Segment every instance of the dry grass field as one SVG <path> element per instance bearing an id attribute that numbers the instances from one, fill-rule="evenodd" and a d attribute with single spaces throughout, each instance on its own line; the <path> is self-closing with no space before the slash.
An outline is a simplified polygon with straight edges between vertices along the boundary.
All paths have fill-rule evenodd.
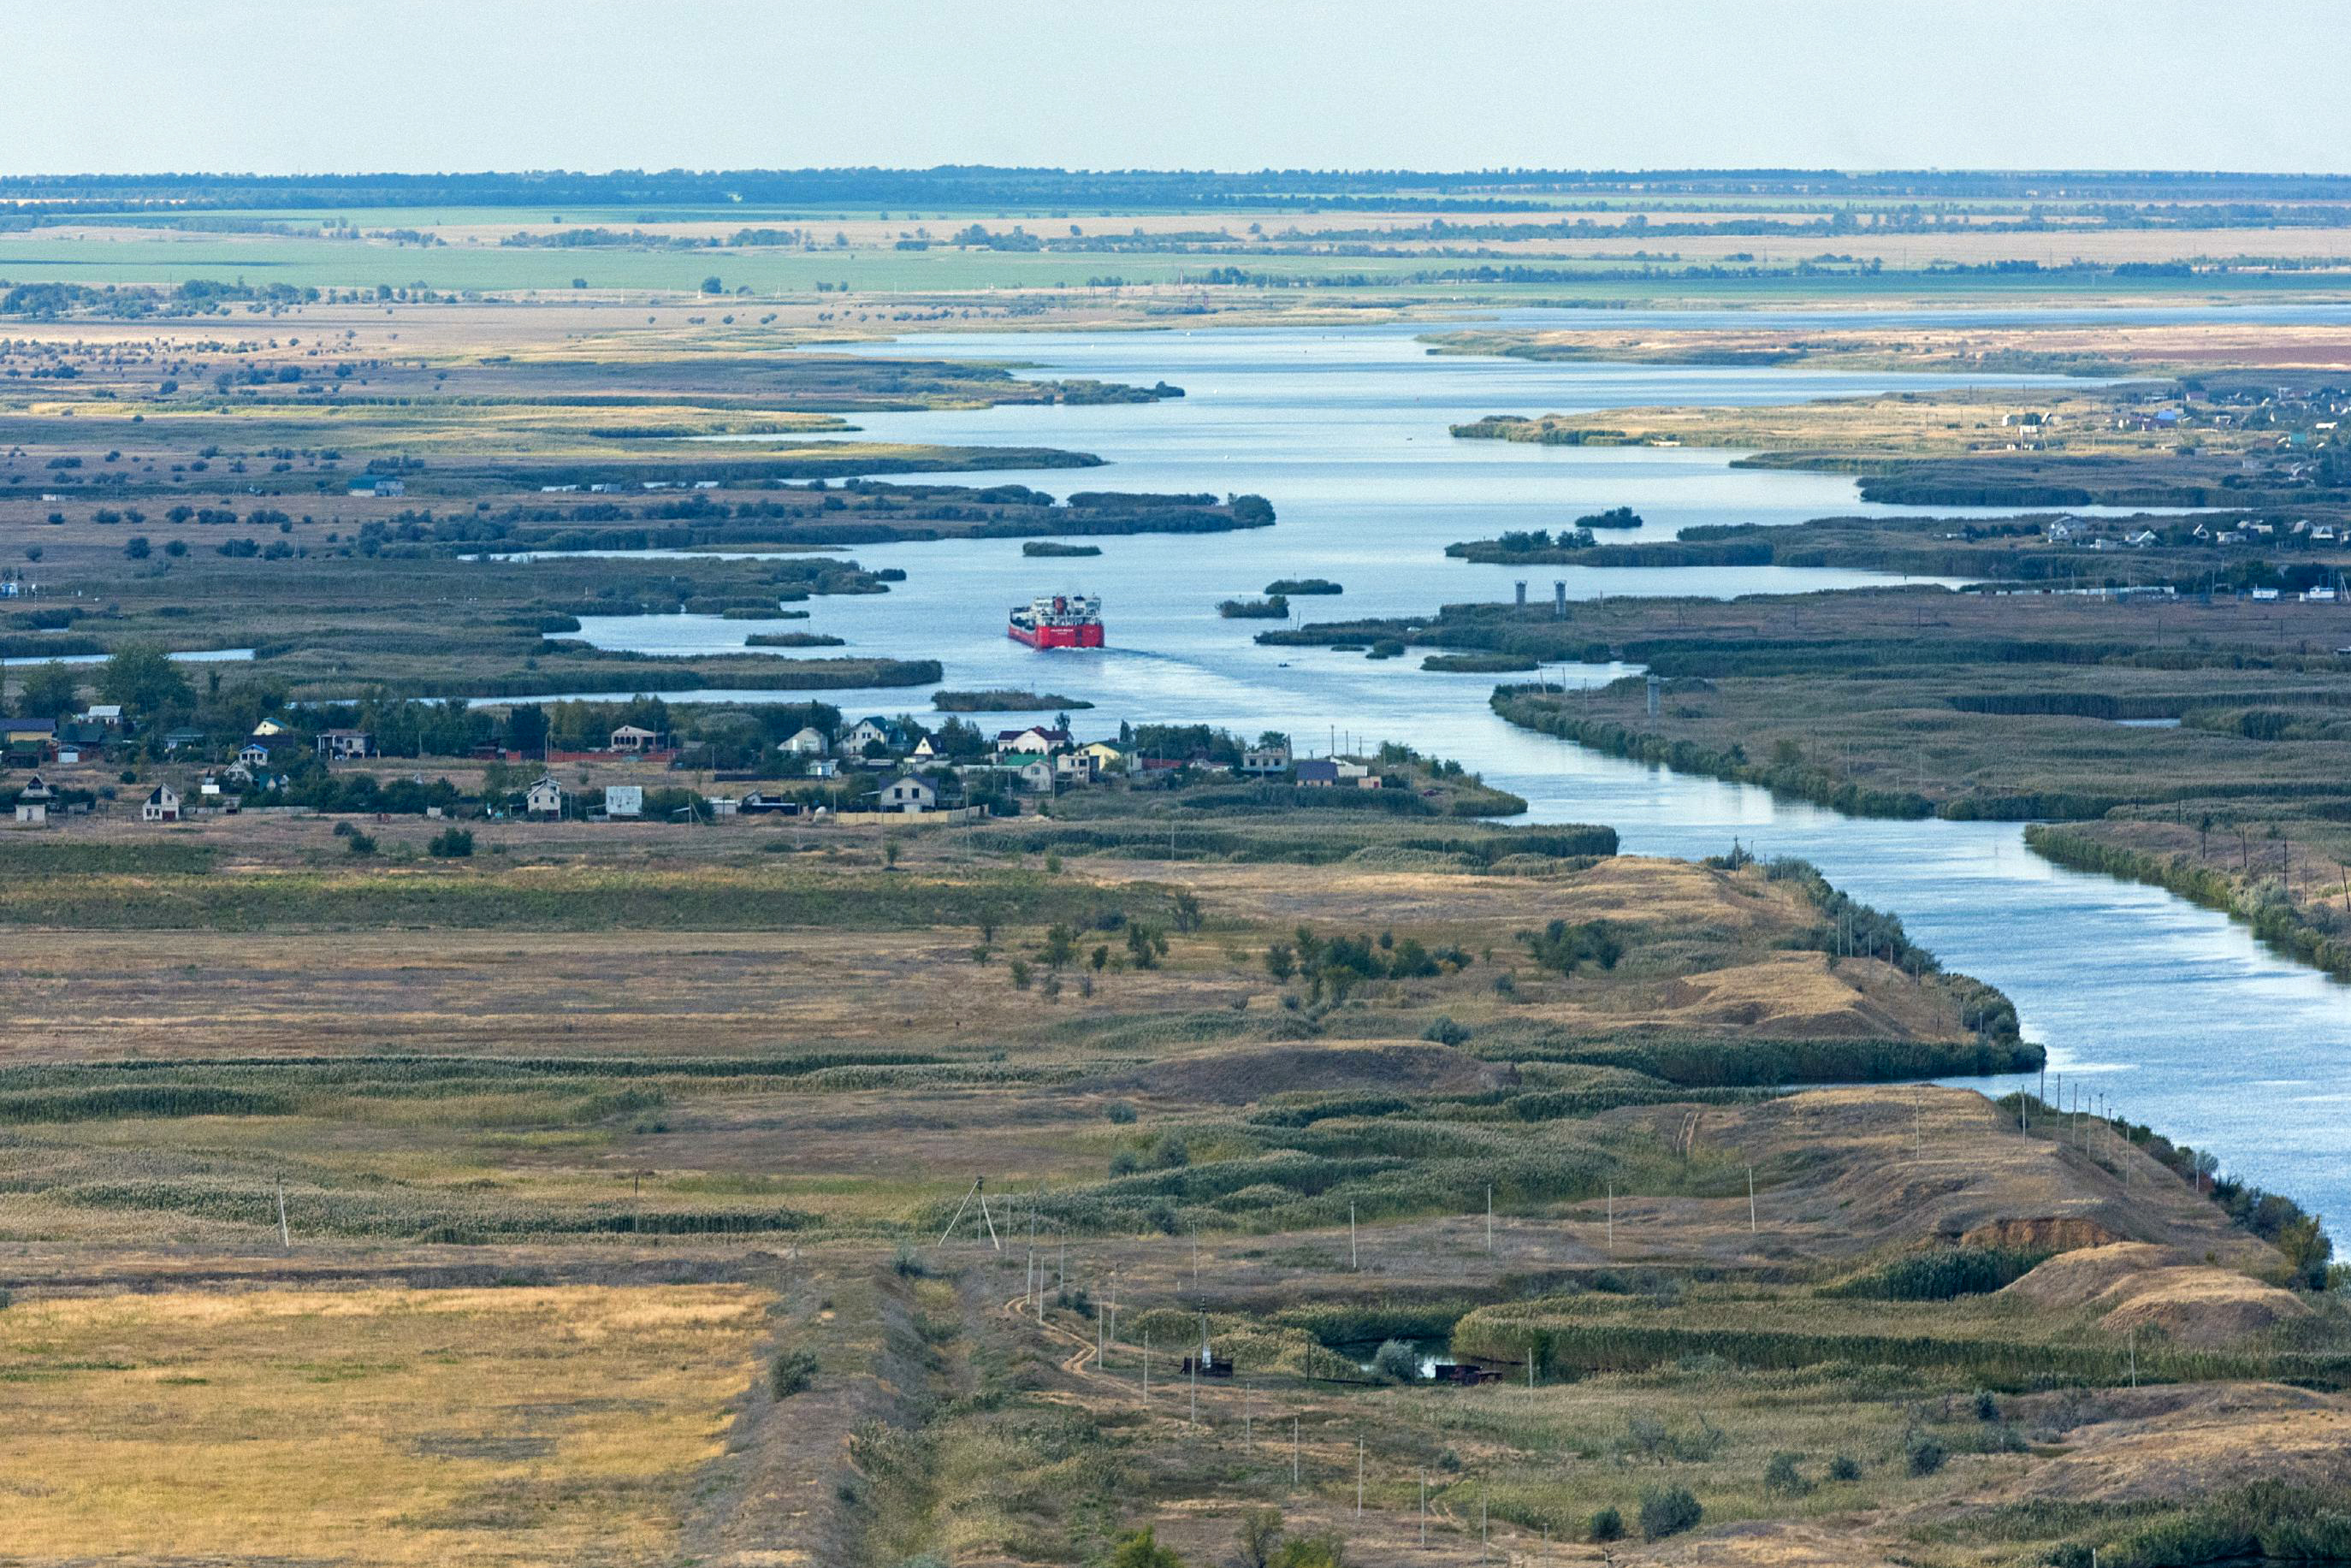
<path id="1" fill-rule="evenodd" d="M 669 1556 L 691 1504 L 694 1477 L 720 1453 L 727 1414 L 751 1385 L 751 1351 L 767 1329 L 767 1297 L 742 1285 L 410 1290 L 378 1287 L 61 1296 L 21 1302 L 0 1317 L 0 1367 L 11 1391 L 0 1453 L 8 1521 L 0 1558 L 13 1562 L 293 1561 L 357 1564 L 643 1563 Z"/>

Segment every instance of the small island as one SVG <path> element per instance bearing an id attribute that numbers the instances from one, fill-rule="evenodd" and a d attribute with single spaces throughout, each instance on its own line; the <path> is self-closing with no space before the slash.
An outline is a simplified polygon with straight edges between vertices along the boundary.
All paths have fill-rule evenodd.
<path id="1" fill-rule="evenodd" d="M 1026 558 L 1077 558 L 1100 556 L 1102 552 L 1101 547 L 1094 545 L 1073 545 L 1050 540 L 1030 540 L 1023 542 L 1021 553 Z"/>
<path id="2" fill-rule="evenodd" d="M 1276 595 L 1261 600 L 1226 600 L 1217 604 L 1219 616 L 1228 619 L 1286 619 L 1290 612 L 1286 597 Z"/>
<path id="3" fill-rule="evenodd" d="M 1343 592 L 1343 585 L 1326 579 L 1318 578 L 1292 579 L 1284 578 L 1270 583 L 1263 591 L 1270 597 L 1321 595 L 1337 595 Z"/>
<path id="4" fill-rule="evenodd" d="M 1071 711 L 1091 709 L 1094 704 L 1056 694 L 1042 694 L 1019 689 L 988 689 L 966 691 L 940 690 L 933 695 L 933 706 L 939 711 L 963 713 Z"/>
<path id="5" fill-rule="evenodd" d="M 802 632 L 754 633 L 746 638 L 746 646 L 756 648 L 795 648 L 845 645 L 845 639 L 834 635 Z"/>

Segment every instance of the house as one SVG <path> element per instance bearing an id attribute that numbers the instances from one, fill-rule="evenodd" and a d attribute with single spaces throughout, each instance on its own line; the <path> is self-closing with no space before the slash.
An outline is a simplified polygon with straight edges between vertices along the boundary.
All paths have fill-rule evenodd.
<path id="1" fill-rule="evenodd" d="M 911 758 L 918 762 L 930 762 L 938 760 L 942 755 L 938 748 L 934 745 L 932 737 L 926 735 L 919 739 L 910 754 Z"/>
<path id="2" fill-rule="evenodd" d="M 1057 753 L 1051 759 L 1057 784 L 1062 786 L 1090 784 L 1095 782 L 1098 777 L 1094 758 L 1081 751 Z"/>
<path id="3" fill-rule="evenodd" d="M 1333 788 L 1338 784 L 1340 777 L 1338 764 L 1331 758 L 1306 758 L 1295 763 L 1295 782 L 1301 788 Z"/>
<path id="4" fill-rule="evenodd" d="M 289 726 L 273 718 L 264 718 L 256 724 L 251 733 L 255 737 L 268 738 L 282 737 L 292 733 Z"/>
<path id="5" fill-rule="evenodd" d="M 994 749 L 999 758 L 1019 755 L 1047 755 L 1071 746 L 1071 737 L 1067 729 L 1031 726 L 1026 729 L 999 731 L 996 738 Z"/>
<path id="6" fill-rule="evenodd" d="M 17 793 L 14 814 L 16 822 L 37 825 L 46 823 L 48 810 L 55 798 L 55 792 L 37 772 Z"/>
<path id="7" fill-rule="evenodd" d="M 742 797 L 737 807 L 740 815 L 762 815 L 767 814 L 794 816 L 801 814 L 803 805 L 798 800 L 779 795 L 769 795 L 755 790 Z"/>
<path id="8" fill-rule="evenodd" d="M 55 742 L 57 727 L 55 719 L 37 718 L 14 718 L 0 720 L 0 740 L 11 750 L 28 748 L 45 748 Z"/>
<path id="9" fill-rule="evenodd" d="M 543 776 L 529 786 L 526 793 L 525 806 L 528 813 L 534 815 L 560 815 L 564 802 L 564 792 L 559 782 L 550 776 Z"/>
<path id="10" fill-rule="evenodd" d="M 1243 751 L 1239 770 L 1244 775 L 1262 777 L 1285 772 L 1290 768 L 1291 759 L 1289 746 L 1285 744 L 1249 748 Z"/>
<path id="11" fill-rule="evenodd" d="M 891 727 L 880 716 L 870 716 L 861 720 L 841 737 L 841 749 L 851 756 L 862 755 L 867 747 L 878 744 L 891 748 L 896 737 Z"/>
<path id="12" fill-rule="evenodd" d="M 256 739 L 247 742 L 237 753 L 237 760 L 250 768 L 266 767 L 271 759 L 271 747 L 266 741 Z"/>
<path id="13" fill-rule="evenodd" d="M 1052 761 L 1047 758 L 1038 757 L 1020 763 L 1012 769 L 1017 787 L 1024 791 L 1050 795 L 1055 790 L 1056 774 Z"/>
<path id="14" fill-rule="evenodd" d="M 604 789 L 604 810 L 606 817 L 615 819 L 634 819 L 642 817 L 643 810 L 643 788 L 639 785 L 607 785 Z"/>
<path id="15" fill-rule="evenodd" d="M 371 753 L 371 737 L 369 732 L 352 729 L 330 729 L 319 733 L 315 742 L 319 757 L 329 759 L 364 758 Z"/>
<path id="16" fill-rule="evenodd" d="M 611 732 L 607 747 L 610 751 L 638 753 L 658 748 L 662 737 L 658 732 L 641 727 L 624 724 Z"/>
<path id="17" fill-rule="evenodd" d="M 204 732 L 191 728 L 178 728 L 167 732 L 163 738 L 165 751 L 201 747 L 205 744 L 206 737 Z"/>
<path id="18" fill-rule="evenodd" d="M 937 791 L 928 781 L 917 776 L 909 775 L 893 780 L 880 791 L 877 809 L 885 811 L 913 814 L 930 811 L 937 807 Z"/>
<path id="19" fill-rule="evenodd" d="M 1080 747 L 1080 752 L 1092 758 L 1097 776 L 1123 770 L 1129 760 L 1126 753 L 1108 743 L 1097 741 Z"/>
<path id="20" fill-rule="evenodd" d="M 829 754 L 830 743 L 823 733 L 812 727 L 804 727 L 779 745 L 778 749 L 788 754 L 810 757 L 823 757 Z"/>
<path id="21" fill-rule="evenodd" d="M 729 797 L 705 796 L 704 801 L 715 821 L 733 817 L 738 814 L 741 803 L 737 799 Z"/>
<path id="22" fill-rule="evenodd" d="M 2078 526 L 2070 519 L 2060 518 L 2048 524 L 2045 529 L 2046 537 L 2051 543 L 2066 543 L 2074 538 L 2078 531 Z"/>
<path id="23" fill-rule="evenodd" d="M 404 495 L 404 482 L 397 477 L 377 475 L 361 475 L 352 479 L 348 487 L 348 494 L 352 497 L 399 497 Z"/>
<path id="24" fill-rule="evenodd" d="M 81 716 L 85 722 L 100 725 L 109 728 L 120 727 L 123 722 L 123 710 L 120 704 L 91 705 Z"/>
<path id="25" fill-rule="evenodd" d="M 2161 542 L 2158 535 L 2150 529 L 2143 529 L 2126 535 L 2125 542 L 2134 548 L 2147 548 L 2158 545 Z"/>
<path id="26" fill-rule="evenodd" d="M 813 779 L 829 779 L 836 778 L 839 772 L 839 762 L 834 758 L 816 758 L 810 760 L 807 768 L 807 776 Z"/>
<path id="27" fill-rule="evenodd" d="M 146 822 L 178 822 L 181 819 L 181 800 L 179 795 L 166 785 L 158 784 L 141 805 L 141 820 Z"/>

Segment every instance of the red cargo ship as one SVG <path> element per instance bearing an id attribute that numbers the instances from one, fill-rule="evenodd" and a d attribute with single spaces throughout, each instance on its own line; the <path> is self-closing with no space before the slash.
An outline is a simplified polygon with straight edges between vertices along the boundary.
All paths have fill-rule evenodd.
<path id="1" fill-rule="evenodd" d="M 1098 598 L 1077 595 L 1055 595 L 1037 598 L 1029 605 L 1011 609 L 1007 635 L 1035 649 L 1074 648 L 1098 648 L 1104 645 L 1104 633 Z"/>

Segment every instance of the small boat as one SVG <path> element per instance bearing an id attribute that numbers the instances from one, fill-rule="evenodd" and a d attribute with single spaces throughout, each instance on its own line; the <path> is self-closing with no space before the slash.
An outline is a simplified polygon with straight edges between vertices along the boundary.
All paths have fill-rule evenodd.
<path id="1" fill-rule="evenodd" d="M 1104 646 L 1104 633 L 1098 598 L 1082 595 L 1051 595 L 1038 598 L 1026 606 L 1015 606 L 1009 613 L 1007 635 L 1038 650 L 1060 648 L 1099 648 Z"/>

